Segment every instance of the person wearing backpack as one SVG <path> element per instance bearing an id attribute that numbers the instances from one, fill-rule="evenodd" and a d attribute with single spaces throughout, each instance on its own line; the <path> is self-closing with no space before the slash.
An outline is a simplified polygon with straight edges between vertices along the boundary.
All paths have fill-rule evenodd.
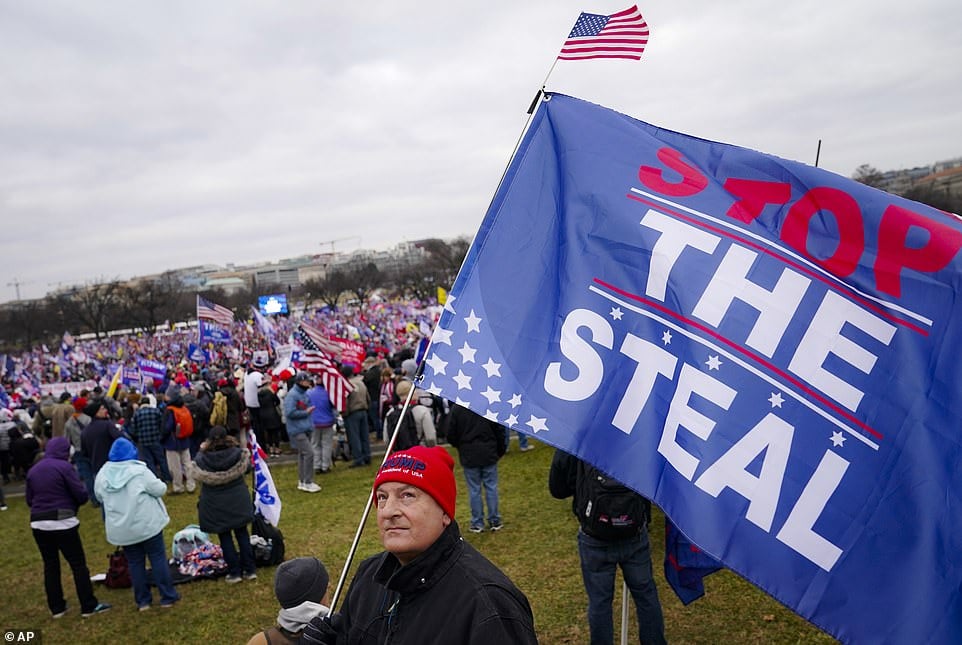
<path id="1" fill-rule="evenodd" d="M 647 526 L 650 504 L 646 499 L 586 462 L 560 450 L 556 450 L 549 473 L 549 492 L 558 500 L 573 496 L 572 509 L 579 522 L 578 545 L 583 579 L 588 599 L 588 621 L 592 645 L 611 645 L 614 639 L 612 609 L 616 568 L 620 567 L 636 608 L 640 642 L 647 645 L 666 643 L 662 611 L 653 577 Z"/>
<path id="2" fill-rule="evenodd" d="M 451 408 L 448 427 L 448 440 L 458 451 L 460 461 L 468 487 L 471 512 L 471 522 L 468 529 L 473 533 L 482 533 L 485 528 L 484 507 L 482 503 L 482 488 L 484 493 L 483 497 L 488 513 L 488 527 L 495 532 L 501 530 L 503 525 L 499 509 L 498 476 L 498 461 L 505 454 L 507 442 L 502 427 L 496 423 L 458 404 L 454 404 Z"/>
<path id="3" fill-rule="evenodd" d="M 191 442 L 190 438 L 193 433 L 193 418 L 188 408 L 184 407 L 183 397 L 179 393 L 173 395 L 168 402 L 163 414 L 163 422 L 162 435 L 168 468 L 172 481 L 172 492 L 176 494 L 185 492 L 192 493 L 196 490 L 196 484 L 187 467 L 191 463 L 190 450 Z"/>

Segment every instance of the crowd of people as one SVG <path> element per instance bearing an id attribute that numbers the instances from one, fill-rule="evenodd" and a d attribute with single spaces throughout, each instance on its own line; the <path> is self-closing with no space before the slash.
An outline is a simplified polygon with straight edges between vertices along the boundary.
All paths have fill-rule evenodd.
<path id="1" fill-rule="evenodd" d="M 164 378 L 136 387 L 106 389 L 103 382 L 74 393 L 41 392 L 41 397 L 13 396 L 16 384 L 5 376 L 8 407 L 0 408 L 0 465 L 5 483 L 16 477 L 25 479 L 31 526 L 43 564 L 48 610 L 57 619 L 69 611 L 60 580 L 60 553 L 73 572 L 81 616 L 88 617 L 111 609 L 95 597 L 79 535 L 77 510 L 84 502 L 101 508 L 107 542 L 122 547 L 129 564 L 134 603 L 143 612 L 155 606 L 147 571 L 149 560 L 160 609 L 175 607 L 180 597 L 170 577 L 162 531 L 170 522 L 163 499 L 168 495 L 198 493 L 199 530 L 218 536 L 229 584 L 258 578 L 249 529 L 254 517 L 247 475 L 252 464 L 247 436 L 253 432 L 270 458 L 289 451 L 297 454 L 298 492 L 319 493 L 316 477 L 330 473 L 338 457 L 355 469 L 372 465 L 372 443 L 391 451 L 374 475 L 377 523 L 384 551 L 362 562 L 340 611 L 328 616 L 327 571 L 315 558 L 296 558 L 275 571 L 275 589 L 280 606 L 277 625 L 254 635 L 251 642 L 364 643 L 396 642 L 537 643 L 532 613 L 526 597 L 500 570 L 463 539 L 454 517 L 456 493 L 454 461 L 444 443 L 456 448 L 468 491 L 471 532 L 500 531 L 504 525 L 499 510 L 497 464 L 509 447 L 509 430 L 418 387 L 414 347 L 419 327 L 390 308 L 380 309 L 389 331 L 342 314 L 313 322 L 319 328 L 366 338 L 367 355 L 360 365 L 344 362 L 339 368 L 352 389 L 342 406 L 335 405 L 321 375 L 292 367 L 275 370 L 263 353 L 221 348 L 218 360 L 200 365 L 159 346 L 156 339 L 121 339 L 127 349 L 151 347 L 168 361 Z M 584 526 L 578 539 L 589 606 L 592 642 L 610 642 L 611 588 L 615 565 L 625 570 L 645 630 L 643 642 L 664 642 L 660 613 L 642 517 L 631 534 L 607 543 Z M 577 467 L 566 461 L 564 473 L 552 471 L 551 492 L 559 497 L 578 495 Z M 439 617 L 436 603 L 459 608 Z M 294 321 L 279 321 L 278 330 L 293 328 Z M 525 437 L 519 434 L 519 449 L 530 450 Z"/>

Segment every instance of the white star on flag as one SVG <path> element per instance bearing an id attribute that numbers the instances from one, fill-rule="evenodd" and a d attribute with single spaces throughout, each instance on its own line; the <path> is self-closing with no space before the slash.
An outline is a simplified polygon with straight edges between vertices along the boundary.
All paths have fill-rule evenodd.
<path id="1" fill-rule="evenodd" d="M 516 415 L 512 414 L 505 419 L 504 424 L 512 428 L 516 427 L 518 423 L 518 419 Z"/>
<path id="2" fill-rule="evenodd" d="M 453 307 L 453 303 L 456 299 L 456 297 L 449 294 L 447 294 L 446 301 L 443 309 L 453 314 L 457 314 Z"/>
<path id="3" fill-rule="evenodd" d="M 475 311 L 472 309 L 468 317 L 464 318 L 464 322 L 466 323 L 468 333 L 473 332 L 471 331 L 480 333 L 480 323 L 482 319 L 476 316 Z"/>
<path id="4" fill-rule="evenodd" d="M 458 351 L 462 357 L 462 362 L 467 363 L 475 363 L 475 358 L 476 350 L 470 347 L 466 341 L 465 341 L 462 347 Z"/>
<path id="5" fill-rule="evenodd" d="M 613 307 L 609 314 L 613 320 L 621 320 L 623 316 L 622 310 L 618 307 Z"/>
<path id="6" fill-rule="evenodd" d="M 541 418 L 530 415 L 529 419 L 525 424 L 530 427 L 535 434 L 540 431 L 547 431 L 548 429 L 546 425 L 546 418 Z"/>
<path id="7" fill-rule="evenodd" d="M 442 360 L 436 352 L 431 357 L 431 358 L 426 361 L 429 366 L 434 370 L 435 374 L 446 374 L 445 369 L 449 362 Z"/>
<path id="8" fill-rule="evenodd" d="M 667 330 L 663 333 L 662 340 L 663 344 L 667 346 L 671 343 L 672 337 L 671 332 Z"/>
<path id="9" fill-rule="evenodd" d="M 516 393 L 510 398 L 509 403 L 512 408 L 516 408 L 522 404 L 522 400 L 520 394 Z"/>
<path id="10" fill-rule="evenodd" d="M 453 379 L 457 384 L 459 389 L 471 389 L 470 383 L 472 377 L 463 373 L 459 368 L 457 376 L 453 377 Z"/>
<path id="11" fill-rule="evenodd" d="M 500 371 L 501 364 L 493 361 L 490 357 L 488 360 L 482 367 L 486 372 L 488 377 L 491 378 L 495 376 L 501 376 Z"/>
<path id="12" fill-rule="evenodd" d="M 707 368 L 708 366 L 709 371 L 714 370 L 719 370 L 719 368 L 722 363 L 717 355 L 712 355 L 706 362 Z"/>
<path id="13" fill-rule="evenodd" d="M 496 423 L 498 422 L 498 414 L 490 409 L 485 412 L 483 416 L 487 419 Z"/>
<path id="14" fill-rule="evenodd" d="M 480 394 L 485 397 L 491 405 L 497 402 L 501 402 L 501 391 L 493 390 L 489 385 L 486 390 Z"/>
<path id="15" fill-rule="evenodd" d="M 835 447 L 843 446 L 844 442 L 845 442 L 846 438 L 840 431 L 834 431 L 830 439 Z"/>
<path id="16" fill-rule="evenodd" d="M 768 400 L 771 404 L 772 408 L 781 408 L 784 400 L 781 394 L 776 392 L 773 392 Z"/>
<path id="17" fill-rule="evenodd" d="M 432 343 L 440 345 L 441 344 L 451 345 L 451 336 L 453 335 L 453 331 L 446 330 L 436 326 L 432 339 Z"/>

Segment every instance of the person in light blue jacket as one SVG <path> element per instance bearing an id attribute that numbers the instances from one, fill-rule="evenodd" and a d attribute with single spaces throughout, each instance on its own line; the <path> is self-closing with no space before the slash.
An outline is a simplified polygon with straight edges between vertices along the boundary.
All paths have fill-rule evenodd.
<path id="1" fill-rule="evenodd" d="M 137 459 L 137 449 L 131 441 L 122 437 L 114 441 L 109 453 L 108 461 L 96 475 L 94 490 L 104 509 L 107 540 L 113 545 L 122 546 L 127 557 L 136 605 L 142 611 L 149 609 L 152 603 L 152 596 L 146 573 L 146 558 L 150 559 L 154 581 L 160 593 L 160 607 L 171 608 L 181 598 L 173 585 L 163 538 L 163 530 L 170 520 L 162 498 L 168 487 L 148 469 L 145 463 Z"/>

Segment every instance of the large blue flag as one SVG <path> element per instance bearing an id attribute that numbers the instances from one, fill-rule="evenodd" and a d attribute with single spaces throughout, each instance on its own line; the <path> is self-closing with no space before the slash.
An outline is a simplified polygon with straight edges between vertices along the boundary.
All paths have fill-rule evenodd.
<path id="1" fill-rule="evenodd" d="M 803 164 L 675 133 L 564 95 L 549 95 L 536 114 L 471 247 L 433 336 L 423 381 L 430 391 L 587 460 L 658 503 L 693 543 L 842 641 L 962 643 L 962 452 L 957 428 L 962 417 L 962 260 L 962 227 L 956 217 Z"/>

